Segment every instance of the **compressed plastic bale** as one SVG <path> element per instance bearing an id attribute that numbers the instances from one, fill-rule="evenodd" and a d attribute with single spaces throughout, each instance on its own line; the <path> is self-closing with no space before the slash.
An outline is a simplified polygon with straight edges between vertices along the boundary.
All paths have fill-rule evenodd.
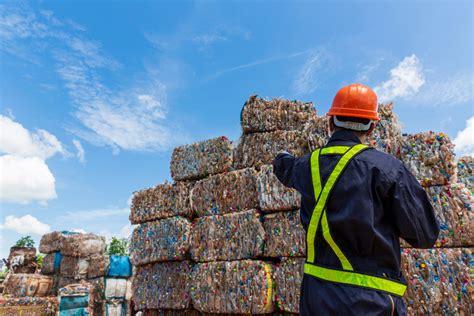
<path id="1" fill-rule="evenodd" d="M 58 298 L 54 297 L 23 297 L 19 298 L 15 297 L 3 297 L 0 301 L 0 315 L 11 316 L 21 316 L 25 315 L 32 316 L 52 316 L 57 314 L 59 307 Z"/>
<path id="2" fill-rule="evenodd" d="M 327 141 L 329 140 L 328 121 L 327 116 L 318 116 L 307 121 L 304 127 L 303 132 L 307 140 L 310 151 L 313 151 L 326 145 Z"/>
<path id="3" fill-rule="evenodd" d="M 3 283 L 4 289 L 3 294 L 10 295 L 16 297 L 44 297 L 49 295 L 51 291 L 53 284 L 53 278 L 49 276 L 46 276 L 38 274 L 22 274 L 9 273 L 5 279 Z"/>
<path id="4" fill-rule="evenodd" d="M 245 104 L 241 113 L 241 125 L 244 133 L 263 132 L 269 132 L 279 130 L 300 130 L 309 119 L 316 116 L 316 110 L 312 102 L 304 103 L 296 100 L 292 101 L 278 98 L 267 100 L 252 95 Z"/>
<path id="5" fill-rule="evenodd" d="M 180 182 L 172 184 L 168 183 L 160 184 L 153 188 L 150 188 L 134 193 L 132 201 L 130 220 L 132 224 L 137 224 L 149 221 L 171 217 L 179 215 L 190 217 L 192 216 L 192 211 L 190 205 L 190 189 L 193 183 L 185 182 Z"/>
<path id="6" fill-rule="evenodd" d="M 125 299 L 127 288 L 127 284 L 128 280 L 127 279 L 119 278 L 106 278 L 105 281 L 105 298 L 108 299 Z"/>
<path id="7" fill-rule="evenodd" d="M 234 153 L 234 163 L 235 169 L 242 169 L 248 167 L 259 167 L 265 164 L 271 164 L 278 153 L 285 150 L 296 156 L 301 156 L 310 152 L 307 134 L 300 131 L 274 131 L 276 132 L 271 132 L 247 134 L 242 135 L 238 145 Z"/>
<path id="8" fill-rule="evenodd" d="M 268 263 L 258 260 L 243 260 L 241 261 L 226 261 L 212 262 L 197 264 L 192 274 L 192 282 L 191 295 L 194 308 L 202 312 L 209 313 L 236 313 L 263 314 L 272 312 L 274 308 L 272 299 L 273 297 L 273 284 L 271 276 L 272 266 Z"/>
<path id="9" fill-rule="evenodd" d="M 96 235 L 94 234 L 88 233 L 86 234 L 62 234 L 60 241 L 60 250 L 61 254 L 65 256 L 80 257 L 82 258 L 105 253 L 106 247 L 105 237 Z"/>
<path id="10" fill-rule="evenodd" d="M 260 171 L 257 175 L 258 198 L 260 209 L 266 212 L 277 211 L 285 211 L 299 209 L 301 201 L 301 195 L 294 189 L 285 187 L 277 178 L 274 174 L 272 165 L 265 165 L 261 167 Z"/>
<path id="11" fill-rule="evenodd" d="M 190 308 L 190 276 L 192 267 L 190 261 L 182 261 L 178 262 L 168 262 L 151 264 L 151 265 L 137 267 L 132 283 L 133 298 L 136 310 L 165 309 L 186 309 Z"/>
<path id="12" fill-rule="evenodd" d="M 147 310 L 143 311 L 143 316 L 202 316 L 202 313 L 194 309 L 190 309 L 174 310 L 166 309 L 164 310 Z"/>
<path id="13" fill-rule="evenodd" d="M 130 246 L 131 255 L 130 259 L 133 265 L 141 265 L 154 262 L 178 260 L 184 260 L 189 250 L 189 245 L 190 221 L 182 217 L 178 216 L 156 221 L 144 223 L 135 228 L 132 235 Z"/>
<path id="14" fill-rule="evenodd" d="M 474 294 L 470 272 L 473 267 L 473 248 L 444 248 L 427 250 L 421 249 L 404 249 L 402 253 L 402 270 L 408 282 L 408 288 L 404 298 L 407 308 L 407 315 L 471 315 L 474 310 L 474 306 L 473 302 Z"/>
<path id="15" fill-rule="evenodd" d="M 108 271 L 107 272 L 107 276 L 110 277 L 120 277 L 127 278 L 131 276 L 132 274 L 132 268 L 129 256 L 123 256 L 111 255 L 109 258 L 109 262 L 110 262 Z"/>
<path id="16" fill-rule="evenodd" d="M 37 268 L 36 257 L 36 248 L 32 247 L 11 247 L 9 255 L 7 262 L 7 266 L 11 272 L 16 273 L 35 273 Z"/>
<path id="17" fill-rule="evenodd" d="M 469 156 L 459 158 L 457 164 L 457 182 L 463 183 L 470 191 L 473 191 L 474 175 L 474 158 Z"/>
<path id="18" fill-rule="evenodd" d="M 401 158 L 417 179 L 423 186 L 442 185 L 449 184 L 451 179 L 455 173 L 456 165 L 454 158 L 453 145 L 446 134 L 442 133 L 436 133 L 430 132 L 421 133 L 404 137 L 401 148 Z"/>
<path id="19" fill-rule="evenodd" d="M 106 305 L 106 315 L 109 316 L 123 316 L 128 315 L 127 303 L 126 302 L 122 300 L 115 299 L 113 300 L 107 300 Z"/>
<path id="20" fill-rule="evenodd" d="M 60 250 L 60 246 L 61 232 L 57 231 L 56 231 L 43 235 L 40 241 L 39 251 L 42 253 L 47 254 L 55 252 L 57 252 Z"/>
<path id="21" fill-rule="evenodd" d="M 87 278 L 89 267 L 89 262 L 88 258 L 80 258 L 68 256 L 63 256 L 61 260 L 60 275 L 64 277 L 78 280 Z"/>
<path id="22" fill-rule="evenodd" d="M 42 275 L 43 274 L 53 274 L 59 271 L 60 267 L 61 259 L 62 255 L 58 252 L 54 252 L 54 253 L 47 254 L 43 259 L 41 270 Z"/>
<path id="23" fill-rule="evenodd" d="M 276 265 L 274 269 L 273 276 L 275 283 L 275 300 L 277 308 L 282 311 L 293 313 L 299 313 L 300 290 L 304 272 L 304 268 L 305 258 L 284 258 L 281 262 Z"/>
<path id="24" fill-rule="evenodd" d="M 91 279 L 99 277 L 103 277 L 106 276 L 109 266 L 110 261 L 109 260 L 109 256 L 103 255 L 95 255 L 90 257 L 89 262 L 89 266 L 87 272 L 87 278 Z"/>
<path id="25" fill-rule="evenodd" d="M 378 150 L 399 157 L 400 148 L 402 141 L 401 127 L 398 121 L 397 117 L 393 111 L 393 106 L 392 102 L 387 104 L 380 104 L 378 110 L 379 115 L 380 119 L 376 124 L 375 128 L 368 138 L 368 144 Z"/>
<path id="26" fill-rule="evenodd" d="M 223 260 L 236 260 L 241 259 L 254 258 L 262 255 L 265 236 L 265 232 L 262 225 L 258 211 L 253 210 L 243 212 L 212 216 L 197 218 L 193 223 L 191 230 L 191 258 L 195 261 L 199 262 Z"/>
<path id="27" fill-rule="evenodd" d="M 264 217 L 263 227 L 264 227 L 267 237 L 265 241 L 264 255 L 268 257 L 282 257 L 305 256 L 305 232 L 300 222 L 300 211 L 291 211 L 289 212 L 282 212 L 269 214 Z"/>
<path id="28" fill-rule="evenodd" d="M 193 180 L 200 179 L 213 174 L 229 171 L 232 165 L 232 149 L 230 140 L 224 136 L 215 138 L 178 147 L 173 150 L 170 169 L 172 178 L 176 181 L 183 180 Z"/>
<path id="29" fill-rule="evenodd" d="M 440 233 L 435 247 L 449 247 L 474 246 L 474 214 L 473 210 L 474 202 L 474 197 L 471 191 L 465 188 L 464 184 L 459 183 L 445 186 L 437 186 L 424 188 L 428 194 L 435 211 L 436 218 L 440 224 Z"/>
<path id="30" fill-rule="evenodd" d="M 242 211 L 255 208 L 258 208 L 258 203 L 256 183 L 256 172 L 252 167 L 247 169 L 239 170 L 212 176 L 197 182 L 194 187 L 191 193 L 191 199 L 192 207 L 198 216 L 207 216 Z"/>

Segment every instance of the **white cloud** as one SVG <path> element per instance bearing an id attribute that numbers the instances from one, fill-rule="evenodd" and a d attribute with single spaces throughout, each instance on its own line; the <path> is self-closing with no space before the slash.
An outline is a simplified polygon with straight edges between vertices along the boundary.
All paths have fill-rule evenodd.
<path id="1" fill-rule="evenodd" d="M 202 34 L 204 35 L 200 35 L 193 37 L 192 42 L 196 43 L 205 47 L 217 42 L 223 42 L 228 41 L 228 38 L 222 35 L 218 34 Z"/>
<path id="2" fill-rule="evenodd" d="M 139 151 L 162 151 L 168 149 L 181 140 L 182 135 L 167 117 L 166 106 L 167 87 L 155 74 L 145 73 L 143 80 L 138 80 L 135 86 L 118 90 L 109 89 L 101 80 L 101 70 L 114 70 L 120 67 L 119 63 L 104 53 L 99 42 L 85 38 L 83 31 L 71 26 L 71 21 L 64 22 L 54 17 L 53 12 L 38 14 L 25 4 L 21 9 L 2 6 L 0 15 L 3 19 L 0 25 L 0 38 L 3 42 L 2 49 L 17 56 L 23 51 L 32 51 L 37 55 L 47 55 L 52 57 L 58 75 L 63 81 L 67 91 L 76 109 L 73 114 L 80 124 L 79 128 L 69 124 L 68 129 L 80 137 L 96 145 L 112 147 L 116 153 L 121 149 Z M 41 49 L 33 50 L 33 46 Z"/>
<path id="3" fill-rule="evenodd" d="M 134 229 L 137 225 L 132 225 L 128 224 L 124 226 L 123 226 L 120 231 L 120 237 L 123 238 L 127 238 L 131 237 L 131 235 Z"/>
<path id="4" fill-rule="evenodd" d="M 328 52 L 323 49 L 312 51 L 312 52 L 298 72 L 295 79 L 294 78 L 293 87 L 294 91 L 298 94 L 308 94 L 313 92 L 320 86 L 322 78 L 324 77 L 327 72 L 330 65 L 330 56 Z"/>
<path id="5" fill-rule="evenodd" d="M 426 106 L 438 107 L 443 106 L 443 107 L 460 105 L 472 101 L 474 98 L 474 81 L 472 75 L 462 74 L 457 74 L 450 77 L 446 77 L 441 80 L 434 80 L 426 84 L 420 91 L 414 100 L 418 104 Z"/>
<path id="6" fill-rule="evenodd" d="M 0 153 L 24 157 L 38 157 L 45 160 L 58 153 L 65 155 L 65 151 L 62 146 L 62 145 L 55 136 L 44 130 L 40 129 L 35 132 L 30 132 L 20 124 L 5 116 L 0 115 Z"/>
<path id="7" fill-rule="evenodd" d="M 49 200 L 57 197 L 55 186 L 55 179 L 52 173 L 46 164 L 45 160 L 57 154 L 68 155 L 62 145 L 56 137 L 45 130 L 40 129 L 34 132 L 29 131 L 19 123 L 14 121 L 12 118 L 0 115 L 0 153 L 3 154 L 0 158 L 0 170 L 2 175 L 0 178 L 0 200 L 5 202 L 20 203 L 25 204 L 34 201 L 45 203 Z"/>
<path id="8" fill-rule="evenodd" d="M 0 200 L 6 202 L 20 203 L 24 204 L 34 201 L 38 201 L 42 203 L 57 197 L 55 189 L 55 179 L 44 160 L 37 157 L 22 157 L 10 155 L 4 155 L 0 157 L 0 172 L 2 175 L 0 178 Z"/>
<path id="9" fill-rule="evenodd" d="M 85 152 L 83 148 L 81 142 L 75 139 L 72 142 L 75 147 L 77 152 L 76 155 L 78 159 L 81 163 L 85 163 Z"/>
<path id="10" fill-rule="evenodd" d="M 381 65 L 384 60 L 383 56 L 378 58 L 374 60 L 372 63 L 365 65 L 360 69 L 356 75 L 356 77 L 355 81 L 358 83 L 366 84 L 367 85 L 369 83 L 370 77 Z"/>
<path id="11" fill-rule="evenodd" d="M 376 86 L 374 90 L 375 90 L 378 96 L 379 102 L 388 102 L 400 97 L 404 98 L 409 97 L 415 94 L 419 91 L 420 87 L 424 85 L 425 81 L 422 64 L 415 54 L 405 57 L 396 67 L 390 70 L 390 79 Z"/>
<path id="12" fill-rule="evenodd" d="M 474 157 L 474 116 L 473 116 L 467 120 L 465 129 L 459 132 L 453 141 L 456 146 L 455 149 L 456 153 L 461 156 L 470 156 Z"/>
<path id="13" fill-rule="evenodd" d="M 40 236 L 47 233 L 51 231 L 50 226 L 41 222 L 36 218 L 29 214 L 21 217 L 17 217 L 13 215 L 6 216 L 4 223 L 0 224 L 0 228 L 3 230 L 9 230 L 17 232 L 19 234 L 29 234 L 36 235 Z"/>

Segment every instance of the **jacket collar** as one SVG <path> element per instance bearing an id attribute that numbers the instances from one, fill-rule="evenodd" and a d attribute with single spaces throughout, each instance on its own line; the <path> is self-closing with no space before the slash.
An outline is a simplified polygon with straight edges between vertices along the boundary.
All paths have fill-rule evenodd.
<path id="1" fill-rule="evenodd" d="M 354 132 L 347 130 L 341 130 L 334 132 L 327 144 L 328 145 L 335 145 L 339 143 L 353 143 L 360 144 L 361 142 L 360 140 Z"/>

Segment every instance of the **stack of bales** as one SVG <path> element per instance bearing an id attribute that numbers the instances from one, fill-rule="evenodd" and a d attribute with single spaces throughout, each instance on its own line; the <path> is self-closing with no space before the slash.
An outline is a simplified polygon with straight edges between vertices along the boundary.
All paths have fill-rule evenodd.
<path id="1" fill-rule="evenodd" d="M 106 248 L 105 238 L 92 234 L 83 234 L 68 232 L 53 232 L 43 236 L 40 243 L 40 251 L 47 254 L 43 261 L 42 274 L 51 275 L 55 281 L 53 292 L 58 294 L 60 301 L 60 312 L 64 315 L 74 315 L 81 312 L 87 312 L 91 315 L 128 315 L 130 308 L 132 267 L 128 256 L 107 255 L 105 252 Z"/>
<path id="2" fill-rule="evenodd" d="M 305 254 L 305 233 L 299 222 L 300 197 L 296 191 L 283 187 L 273 174 L 271 163 L 278 152 L 286 150 L 298 157 L 324 145 L 328 139 L 327 118 L 317 116 L 313 104 L 277 99 L 269 101 L 251 97 L 246 103 L 241 115 L 243 134 L 232 153 L 228 139 L 219 138 L 176 148 L 172 156 L 171 174 L 176 183 L 167 183 L 135 193 L 131 217 L 132 223 L 142 224 L 135 230 L 132 245 L 132 260 L 138 271 L 133 288 L 135 305 L 149 314 L 165 312 L 171 315 L 195 309 L 204 313 L 262 314 L 274 311 L 298 313 L 299 294 Z M 405 243 L 402 251 L 403 271 L 410 285 L 405 298 L 410 312 L 439 313 L 469 312 L 472 308 L 472 296 L 471 278 L 468 271 L 472 261 L 472 194 L 462 183 L 457 183 L 451 143 L 444 134 L 426 133 L 403 137 L 391 104 L 380 106 L 381 121 L 368 141 L 369 145 L 403 160 L 425 188 L 433 202 L 442 231 L 435 250 L 410 249 Z M 454 294 L 445 299 L 448 292 Z"/>
<path id="3" fill-rule="evenodd" d="M 56 298 L 50 296 L 53 284 L 53 278 L 36 273 L 37 268 L 36 259 L 36 248 L 32 247 L 11 247 L 7 265 L 10 271 L 3 282 L 3 296 L 0 300 L 0 315 L 47 315 L 54 314 L 57 309 L 57 302 Z"/>

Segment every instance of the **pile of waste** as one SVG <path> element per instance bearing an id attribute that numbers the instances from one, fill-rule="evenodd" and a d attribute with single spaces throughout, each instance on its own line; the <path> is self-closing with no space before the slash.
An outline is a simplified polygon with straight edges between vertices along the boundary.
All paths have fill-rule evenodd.
<path id="1" fill-rule="evenodd" d="M 283 187 L 273 174 L 271 163 L 278 152 L 285 150 L 297 156 L 302 156 L 325 144 L 328 140 L 327 117 L 318 117 L 312 104 L 280 99 L 263 100 L 253 96 L 246 102 L 241 115 L 242 135 L 236 145 L 222 137 L 179 147 L 172 153 L 171 172 L 174 183 L 167 183 L 135 193 L 131 216 L 132 223 L 140 225 L 135 228 L 132 246 L 132 257 L 137 273 L 133 287 L 136 309 L 143 311 L 145 315 L 191 315 L 195 313 L 234 314 L 298 313 L 299 292 L 302 278 L 305 253 L 305 233 L 300 223 L 300 194 L 294 190 Z M 452 144 L 446 134 L 430 132 L 403 136 L 392 104 L 379 106 L 381 120 L 368 140 L 368 144 L 403 161 L 426 190 L 433 204 L 442 231 L 434 250 L 414 249 L 402 242 L 403 271 L 410 285 L 405 297 L 410 315 L 421 314 L 472 313 L 472 277 L 468 270 L 473 268 L 472 248 L 474 244 L 472 205 L 472 160 L 466 159 L 456 162 Z"/>
<path id="2" fill-rule="evenodd" d="M 52 280 L 51 294 L 58 295 L 59 311 L 65 315 L 81 315 L 86 313 L 93 316 L 102 315 L 114 315 L 118 312 L 123 313 L 117 315 L 127 315 L 130 309 L 132 265 L 128 256 L 106 255 L 106 243 L 104 237 L 93 234 L 83 234 L 65 231 L 61 232 L 56 231 L 44 235 L 40 242 L 40 251 L 45 254 L 41 271 L 44 277 Z"/>

